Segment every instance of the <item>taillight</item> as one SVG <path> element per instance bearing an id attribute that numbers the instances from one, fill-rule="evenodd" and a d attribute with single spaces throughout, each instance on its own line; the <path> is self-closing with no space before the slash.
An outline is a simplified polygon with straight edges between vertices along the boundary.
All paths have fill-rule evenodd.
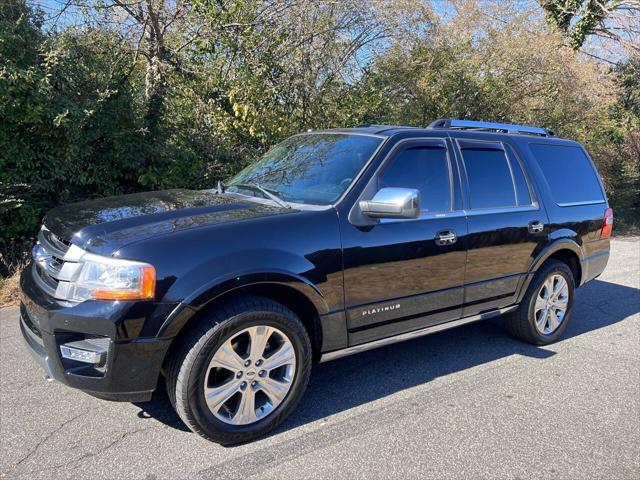
<path id="1" fill-rule="evenodd" d="M 603 239 L 610 238 L 612 234 L 614 216 L 613 215 L 613 211 L 611 208 L 607 208 L 605 211 L 601 231 L 600 238 Z"/>

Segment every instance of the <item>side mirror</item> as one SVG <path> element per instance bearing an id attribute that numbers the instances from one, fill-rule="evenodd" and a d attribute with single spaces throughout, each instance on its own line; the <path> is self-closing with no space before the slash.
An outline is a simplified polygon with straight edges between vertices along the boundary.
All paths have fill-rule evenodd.
<path id="1" fill-rule="evenodd" d="M 420 210 L 420 198 L 419 191 L 415 189 L 386 187 L 379 190 L 371 200 L 358 202 L 363 214 L 373 218 L 403 218 L 410 219 L 418 217 Z"/>

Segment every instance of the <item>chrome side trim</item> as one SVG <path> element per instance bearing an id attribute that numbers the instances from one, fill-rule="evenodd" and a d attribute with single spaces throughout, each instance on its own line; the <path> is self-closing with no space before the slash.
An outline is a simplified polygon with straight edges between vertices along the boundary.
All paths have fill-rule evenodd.
<path id="1" fill-rule="evenodd" d="M 534 211 L 540 210 L 539 204 L 537 204 L 526 206 L 484 209 L 468 210 L 459 210 L 451 212 L 439 213 L 421 213 L 416 219 L 395 219 L 387 218 L 378 220 L 380 224 L 403 222 L 410 221 L 457 217 L 470 216 L 519 212 Z"/>
<path id="2" fill-rule="evenodd" d="M 329 352 L 322 354 L 319 363 L 322 363 L 388 345 L 446 330 L 477 321 L 495 317 L 507 313 L 516 309 L 519 305 L 512 306 L 494 310 L 484 313 L 427 327 L 417 330 L 385 338 L 343 349 Z"/>
<path id="3" fill-rule="evenodd" d="M 466 210 L 465 213 L 468 216 L 472 216 L 492 214 L 509 213 L 515 212 L 536 211 L 541 209 L 537 203 L 531 205 L 523 206 L 519 206 L 499 208 L 478 209 Z"/>
<path id="4" fill-rule="evenodd" d="M 563 207 L 578 206 L 585 205 L 589 205 L 602 204 L 606 203 L 604 199 L 600 200 L 584 201 L 573 202 L 569 202 L 557 203 L 558 206 Z"/>

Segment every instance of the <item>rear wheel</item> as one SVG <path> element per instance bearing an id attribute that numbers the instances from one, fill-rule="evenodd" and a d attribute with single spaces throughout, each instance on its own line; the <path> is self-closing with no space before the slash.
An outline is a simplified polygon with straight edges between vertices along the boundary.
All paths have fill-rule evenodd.
<path id="1" fill-rule="evenodd" d="M 200 323 L 200 327 L 184 339 L 169 361 L 167 369 L 167 386 L 169 395 L 179 416 L 195 432 L 215 442 L 229 444 L 244 442 L 264 434 L 276 427 L 295 409 L 308 383 L 311 365 L 311 346 L 306 330 L 295 314 L 282 305 L 265 298 L 255 297 L 243 297 L 218 308 L 215 314 Z"/>
<path id="2" fill-rule="evenodd" d="M 506 316 L 506 325 L 509 332 L 517 338 L 536 345 L 545 345 L 555 342 L 566 330 L 573 303 L 575 288 L 574 279 L 571 269 L 563 262 L 556 260 L 550 260 L 543 265 L 535 275 L 518 309 L 514 312 Z"/>

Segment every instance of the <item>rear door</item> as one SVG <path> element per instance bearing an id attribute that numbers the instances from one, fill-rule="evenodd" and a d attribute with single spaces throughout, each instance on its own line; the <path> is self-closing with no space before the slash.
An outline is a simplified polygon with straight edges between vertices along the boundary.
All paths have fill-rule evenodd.
<path id="1" fill-rule="evenodd" d="M 460 161 L 467 208 L 468 234 L 466 239 L 467 257 L 465 280 L 463 317 L 510 305 L 515 302 L 518 291 L 538 248 L 544 245 L 548 230 L 546 213 L 537 200 L 536 194 L 523 163 L 511 146 L 507 142 L 472 138 L 456 138 L 456 155 Z"/>
<path id="2" fill-rule="evenodd" d="M 368 200 L 380 189 L 386 187 L 415 188 L 421 192 L 421 215 L 415 219 L 382 219 L 367 225 L 359 225 L 347 216 L 341 217 L 341 232 L 343 244 L 345 301 L 350 346 L 459 318 L 461 314 L 466 253 L 464 243 L 467 227 L 461 203 L 461 191 L 455 160 L 451 155 L 450 140 L 442 138 L 413 139 L 401 140 L 383 162 L 366 186 L 360 200 Z"/>

